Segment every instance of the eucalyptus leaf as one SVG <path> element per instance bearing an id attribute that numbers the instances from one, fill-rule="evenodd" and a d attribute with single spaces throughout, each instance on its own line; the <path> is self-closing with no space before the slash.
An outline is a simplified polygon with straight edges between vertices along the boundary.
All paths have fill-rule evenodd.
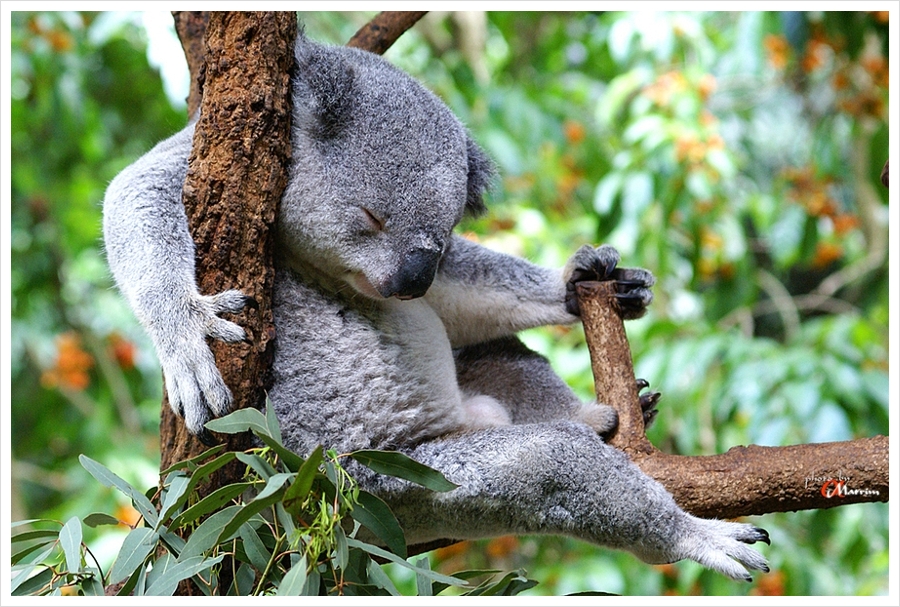
<path id="1" fill-rule="evenodd" d="M 399 596 L 400 594 L 393 582 L 387 575 L 379 564 L 369 558 L 367 566 L 367 572 L 369 580 L 377 586 L 384 589 L 392 596 Z"/>
<path id="2" fill-rule="evenodd" d="M 416 573 L 416 583 L 418 596 L 433 596 L 434 594 L 433 582 L 423 575 Z M 415 565 L 421 569 L 426 570 L 431 570 L 430 565 L 430 561 L 427 556 L 423 556 L 415 561 Z"/>
<path id="3" fill-rule="evenodd" d="M 292 566 L 282 579 L 276 594 L 278 596 L 298 596 L 302 595 L 307 582 L 307 560 L 305 554 L 297 563 Z"/>
<path id="4" fill-rule="evenodd" d="M 443 474 L 399 452 L 392 451 L 360 450 L 350 453 L 350 456 L 362 464 L 379 473 L 400 478 L 414 482 L 433 491 L 442 492 L 450 491 L 459 487 L 445 478 Z"/>
<path id="5" fill-rule="evenodd" d="M 39 593 L 43 588 L 48 587 L 53 577 L 53 572 L 51 568 L 47 567 L 34 576 L 26 576 L 20 580 L 18 578 L 14 579 L 11 588 L 11 594 L 14 596 L 25 596 Z"/>
<path id="6" fill-rule="evenodd" d="M 76 572 L 80 570 L 81 566 L 81 545 L 83 536 L 81 522 L 78 517 L 71 517 L 59 532 L 59 540 L 65 556 L 66 563 L 66 567 L 69 572 Z"/>
<path id="7" fill-rule="evenodd" d="M 169 474 L 166 480 L 168 485 L 161 510 L 160 522 L 166 520 L 174 514 L 174 513 L 185 501 L 181 499 L 186 493 L 191 481 L 190 477 L 179 471 L 176 471 Z"/>
<path id="8" fill-rule="evenodd" d="M 296 515 L 299 507 L 298 502 L 302 502 L 309 493 L 316 475 L 323 460 L 323 450 L 320 444 L 310 454 L 298 469 L 296 477 L 292 484 L 286 491 L 284 499 L 285 506 L 288 510 Z"/>
<path id="9" fill-rule="evenodd" d="M 109 575 L 109 583 L 113 584 L 121 581 L 127 577 L 140 566 L 146 558 L 155 548 L 159 537 L 155 530 L 144 527 L 140 527 L 130 531 L 124 540 Z"/>
<path id="10" fill-rule="evenodd" d="M 221 444 L 213 447 L 194 457 L 184 460 L 175 463 L 159 473 L 161 477 L 166 475 L 174 471 L 186 468 L 190 471 L 195 470 L 201 462 L 224 450 L 227 445 Z"/>
<path id="11" fill-rule="evenodd" d="M 248 482 L 244 483 L 237 483 L 226 485 L 214 491 L 184 511 L 175 518 L 172 523 L 172 527 L 176 528 L 199 519 L 208 514 L 217 511 L 220 507 L 229 502 L 254 486 L 254 483 Z"/>
<path id="12" fill-rule="evenodd" d="M 217 545 L 223 527 L 244 508 L 244 506 L 234 505 L 225 508 L 213 514 L 197 527 L 190 536 L 178 557 L 179 561 L 202 555 Z"/>
<path id="13" fill-rule="evenodd" d="M 351 512 L 352 518 L 367 528 L 383 541 L 391 551 L 403 558 L 407 557 L 406 541 L 399 523 L 385 502 L 373 494 L 360 490 L 358 497 L 358 502 Z"/>
<path id="14" fill-rule="evenodd" d="M 177 565 L 168 569 L 157 579 L 151 584 L 148 579 L 148 586 L 145 592 L 145 596 L 171 596 L 177 588 L 179 582 L 210 568 L 222 561 L 226 555 L 219 555 L 212 558 L 207 558 L 199 555 L 185 559 L 178 559 Z"/>
<path id="15" fill-rule="evenodd" d="M 132 500 L 139 512 L 151 526 L 155 526 L 159 517 L 154 507 L 144 494 L 139 491 L 101 464 L 84 455 L 80 455 L 79 460 L 84 468 L 102 484 L 108 487 L 113 487 L 121 491 Z"/>
<path id="16" fill-rule="evenodd" d="M 88 515 L 83 519 L 84 524 L 85 524 L 92 528 L 98 527 L 102 525 L 118 525 L 122 523 L 115 517 L 105 513 L 96 512 Z"/>
<path id="17" fill-rule="evenodd" d="M 252 525 L 248 523 L 244 523 L 240 528 L 239 533 L 243 543 L 244 551 L 251 565 L 261 573 L 265 571 L 271 558 L 271 554 Z"/>
<path id="18" fill-rule="evenodd" d="M 265 415 L 255 408 L 248 407 L 234 411 L 223 417 L 208 421 L 204 426 L 209 429 L 216 432 L 230 434 L 236 434 L 250 430 L 260 435 L 271 436 Z"/>
<path id="19" fill-rule="evenodd" d="M 446 584 L 456 586 L 466 586 L 467 582 L 465 580 L 450 576 L 445 575 L 426 569 L 419 568 L 393 553 L 378 547 L 352 538 L 348 538 L 347 542 L 350 547 L 358 548 L 372 555 L 377 556 L 398 564 L 426 577 L 432 580 Z"/>
<path id="20" fill-rule="evenodd" d="M 233 517 L 224 524 L 221 531 L 219 541 L 223 541 L 237 533 L 241 526 L 256 514 L 282 500 L 285 491 L 282 486 L 293 474 L 281 473 L 275 475 L 271 478 L 262 492 L 253 500 L 234 513 Z"/>

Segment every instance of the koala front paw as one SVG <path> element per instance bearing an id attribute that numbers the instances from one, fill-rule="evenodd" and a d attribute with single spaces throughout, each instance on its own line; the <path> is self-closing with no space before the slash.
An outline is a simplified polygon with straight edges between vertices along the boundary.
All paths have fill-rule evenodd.
<path id="1" fill-rule="evenodd" d="M 170 405 L 175 413 L 182 417 L 188 430 L 208 446 L 215 445 L 215 440 L 204 426 L 208 420 L 226 414 L 232 407 L 232 394 L 222 378 L 205 338 L 210 337 L 228 342 L 237 342 L 245 339 L 245 332 L 239 325 L 218 317 L 222 312 L 236 313 L 248 305 L 253 306 L 256 302 L 235 289 L 211 296 L 191 295 L 186 303 L 170 319 L 166 319 L 165 330 L 156 331 L 155 341 L 163 372 Z"/>
<path id="2" fill-rule="evenodd" d="M 576 288 L 577 282 L 615 280 L 617 295 L 621 316 L 627 320 L 642 317 L 653 298 L 651 288 L 655 282 L 655 278 L 649 271 L 638 268 L 616 268 L 620 258 L 616 249 L 608 245 L 602 245 L 595 248 L 589 245 L 583 245 L 570 259 L 564 271 L 566 279 L 566 290 L 565 303 L 567 312 L 580 317 Z"/>

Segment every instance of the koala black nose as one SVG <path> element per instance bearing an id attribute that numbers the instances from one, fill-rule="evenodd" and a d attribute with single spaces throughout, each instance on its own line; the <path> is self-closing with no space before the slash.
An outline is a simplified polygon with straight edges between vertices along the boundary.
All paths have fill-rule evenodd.
<path id="1" fill-rule="evenodd" d="M 386 283 L 383 288 L 379 290 L 384 297 L 397 297 L 401 299 L 411 299 L 423 296 L 433 282 L 441 256 L 441 252 L 427 249 L 416 249 L 408 253 L 400 268 Z"/>

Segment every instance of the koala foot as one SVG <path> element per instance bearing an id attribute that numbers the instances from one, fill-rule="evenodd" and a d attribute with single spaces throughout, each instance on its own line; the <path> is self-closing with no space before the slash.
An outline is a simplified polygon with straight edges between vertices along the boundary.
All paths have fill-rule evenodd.
<path id="1" fill-rule="evenodd" d="M 658 413 L 656 406 L 661 397 L 661 393 L 653 391 L 644 393 L 640 392 L 650 386 L 646 380 L 638 378 L 636 381 L 638 386 L 639 400 L 643 415 L 644 429 L 649 428 Z"/>
<path id="2" fill-rule="evenodd" d="M 685 556 L 694 560 L 735 580 L 753 581 L 748 570 L 770 571 L 766 559 L 756 550 L 748 546 L 757 542 L 771 543 L 768 534 L 764 529 L 747 524 L 707 519 L 697 519 L 692 517 L 699 527 L 698 533 L 692 534 L 682 542 L 681 548 L 685 551 Z"/>
<path id="3" fill-rule="evenodd" d="M 619 310 L 622 318 L 628 320 L 642 317 L 653 298 L 651 288 L 655 282 L 655 278 L 649 271 L 638 268 L 617 268 L 619 254 L 616 249 L 608 245 L 602 245 L 596 248 L 586 245 L 577 250 L 567 264 L 564 273 L 566 280 L 566 293 L 565 300 L 566 310 L 573 315 L 580 316 L 580 310 L 577 299 L 576 286 L 578 282 L 612 280 L 616 282 L 616 297 L 619 303 Z"/>

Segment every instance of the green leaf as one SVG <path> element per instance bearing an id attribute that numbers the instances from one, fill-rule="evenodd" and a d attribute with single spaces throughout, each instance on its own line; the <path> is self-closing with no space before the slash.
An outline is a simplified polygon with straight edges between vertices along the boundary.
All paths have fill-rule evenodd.
<path id="1" fill-rule="evenodd" d="M 303 464 L 298 468 L 295 480 L 286 491 L 284 499 L 285 508 L 290 512 L 297 516 L 300 505 L 305 499 L 311 490 L 313 482 L 323 458 L 323 450 L 320 444 L 312 452 Z"/>
<path id="2" fill-rule="evenodd" d="M 268 424 L 265 416 L 258 410 L 251 407 L 247 407 L 235 411 L 223 417 L 211 420 L 205 424 L 205 427 L 213 431 L 228 434 L 236 434 L 250 430 L 260 435 L 271 436 Z"/>
<path id="3" fill-rule="evenodd" d="M 158 518 L 157 513 L 151 502 L 147 499 L 145 495 L 137 490 L 128 483 L 99 463 L 84 455 L 80 455 L 79 460 L 84 468 L 102 484 L 108 487 L 113 487 L 119 490 L 131 499 L 135 506 L 147 522 L 152 526 L 156 525 Z"/>
<path id="4" fill-rule="evenodd" d="M 145 592 L 145 596 L 171 596 L 175 591 L 179 582 L 210 568 L 223 560 L 226 555 L 221 555 L 211 558 L 207 558 L 198 555 L 184 560 L 179 558 L 173 567 L 167 569 L 151 584 L 148 578 L 149 585 Z"/>
<path id="5" fill-rule="evenodd" d="M 287 468 L 292 472 L 296 472 L 303 464 L 304 460 L 296 454 L 286 448 L 273 438 L 268 436 L 263 435 L 258 437 L 271 449 L 276 453 Z"/>
<path id="6" fill-rule="evenodd" d="M 273 467 L 263 458 L 253 453 L 236 453 L 237 459 L 248 466 L 260 475 L 262 478 L 267 480 L 276 473 Z"/>
<path id="7" fill-rule="evenodd" d="M 500 570 L 463 570 L 453 574 L 454 577 L 464 580 L 469 580 L 473 578 L 482 576 L 493 575 L 500 573 Z M 436 582 L 432 584 L 434 594 L 436 595 L 446 589 L 450 585 Z"/>
<path id="8" fill-rule="evenodd" d="M 268 437 L 273 439 L 278 445 L 282 445 L 282 436 L 280 430 L 280 426 L 271 401 L 266 397 L 266 410 L 264 415 L 266 424 Z"/>
<path id="9" fill-rule="evenodd" d="M 283 578 L 278 588 L 276 596 L 299 596 L 303 594 L 307 581 L 307 560 L 304 554 L 299 561 L 290 568 Z"/>
<path id="10" fill-rule="evenodd" d="M 497 582 L 492 584 L 488 583 L 482 585 L 464 594 L 467 596 L 512 596 L 538 585 L 536 581 L 527 579 L 522 570 L 515 572 L 509 572 Z"/>
<path id="11" fill-rule="evenodd" d="M 175 471 L 167 476 L 168 486 L 161 509 L 160 522 L 168 519 L 186 500 L 181 500 L 182 496 L 187 497 L 186 492 L 190 484 L 191 478 L 180 471 Z"/>
<path id="12" fill-rule="evenodd" d="M 416 576 L 417 596 L 434 596 L 434 593 L 432 583 L 427 577 L 417 573 Z M 415 565 L 421 569 L 426 570 L 430 570 L 430 560 L 427 556 L 423 556 L 415 561 Z"/>
<path id="13" fill-rule="evenodd" d="M 342 570 L 346 570 L 349 560 L 349 552 L 346 535 L 341 526 L 335 526 L 333 530 L 335 543 L 334 548 L 334 555 L 335 569 Z"/>
<path id="14" fill-rule="evenodd" d="M 240 528 L 239 533 L 243 543 L 244 550 L 251 564 L 261 573 L 265 571 L 271 558 L 270 553 L 252 525 L 248 523 L 244 523 Z"/>
<path id="15" fill-rule="evenodd" d="M 399 452 L 392 451 L 360 450 L 348 454 L 360 463 L 379 473 L 400 478 L 414 482 L 433 491 L 442 492 L 450 491 L 459 487 L 445 478 L 443 474 Z"/>
<path id="16" fill-rule="evenodd" d="M 249 563 L 242 563 L 237 572 L 227 593 L 227 596 L 249 596 L 253 590 L 256 576 L 256 570 Z"/>
<path id="17" fill-rule="evenodd" d="M 208 495 L 177 516 L 171 523 L 171 528 L 177 528 L 196 520 L 210 513 L 214 512 L 255 485 L 251 482 L 236 483 L 223 486 Z"/>
<path id="18" fill-rule="evenodd" d="M 144 527 L 131 530 L 123 542 L 110 573 L 109 583 L 114 584 L 123 580 L 138 568 L 155 548 L 159 537 L 155 530 Z"/>
<path id="19" fill-rule="evenodd" d="M 400 594 L 393 582 L 386 574 L 380 565 L 369 558 L 367 566 L 367 572 L 369 581 L 374 583 L 377 586 L 384 589 L 392 596 L 400 596 Z"/>
<path id="20" fill-rule="evenodd" d="M 202 554 L 212 549 L 217 544 L 223 528 L 244 506 L 234 505 L 225 508 L 213 514 L 197 527 L 190 536 L 178 557 L 179 561 L 185 560 Z"/>
<path id="21" fill-rule="evenodd" d="M 407 568 L 415 572 L 435 581 L 454 586 L 467 586 L 467 581 L 458 578 L 437 573 L 428 569 L 422 569 L 410 563 L 404 559 L 388 551 L 378 547 L 352 538 L 348 538 L 347 542 L 350 547 L 358 548 L 372 555 L 383 558 Z"/>
<path id="22" fill-rule="evenodd" d="M 11 587 L 11 594 L 14 596 L 25 596 L 37 593 L 50 583 L 53 576 L 53 572 L 51 568 L 47 567 L 34 576 L 27 576 L 21 580 L 14 580 Z"/>
<path id="23" fill-rule="evenodd" d="M 219 540 L 223 541 L 239 530 L 241 526 L 256 514 L 276 503 L 281 501 L 285 491 L 282 487 L 287 480 L 294 475 L 290 473 L 280 473 L 271 477 L 263 491 L 247 504 L 234 514 L 233 518 L 224 525 Z"/>
<path id="24" fill-rule="evenodd" d="M 83 522 L 90 527 L 95 528 L 102 525 L 118 525 L 122 522 L 115 517 L 105 513 L 96 512 L 90 514 L 83 519 Z"/>
<path id="25" fill-rule="evenodd" d="M 11 543 L 15 544 L 16 543 L 42 538 L 58 538 L 60 531 L 56 530 L 42 530 L 34 530 L 11 536 Z"/>
<path id="26" fill-rule="evenodd" d="M 73 517 L 68 520 L 59 533 L 59 539 L 65 555 L 66 567 L 69 572 L 78 572 L 81 567 L 81 553 L 82 531 L 81 520 L 77 517 Z"/>
<path id="27" fill-rule="evenodd" d="M 105 596 L 105 591 L 99 571 L 94 568 L 89 569 L 92 574 L 82 579 L 81 586 L 85 596 Z"/>
<path id="28" fill-rule="evenodd" d="M 399 523 L 385 502 L 373 494 L 360 490 L 358 497 L 358 503 L 350 513 L 353 519 L 373 532 L 379 539 L 383 540 L 389 549 L 402 558 L 406 558 L 407 554 L 405 537 Z"/>
<path id="29" fill-rule="evenodd" d="M 227 445 L 221 444 L 215 446 L 200 454 L 194 457 L 174 463 L 166 469 L 161 471 L 160 476 L 162 477 L 176 470 L 184 469 L 186 468 L 191 471 L 197 468 L 198 464 L 224 449 Z"/>
<path id="30" fill-rule="evenodd" d="M 16 565 L 25 559 L 29 555 L 34 552 L 49 545 L 51 553 L 56 544 L 56 539 L 49 539 L 44 541 L 36 543 L 25 548 L 18 552 L 14 553 L 11 557 L 11 564 Z M 34 562 L 33 560 L 28 562 Z"/>

